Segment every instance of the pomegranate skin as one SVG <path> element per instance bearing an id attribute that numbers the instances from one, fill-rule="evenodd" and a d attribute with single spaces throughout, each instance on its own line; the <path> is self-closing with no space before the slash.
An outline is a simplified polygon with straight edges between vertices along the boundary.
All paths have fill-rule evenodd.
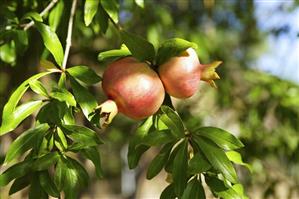
<path id="1" fill-rule="evenodd" d="M 171 96 L 182 99 L 190 97 L 197 91 L 199 85 L 201 73 L 201 66 L 197 54 L 193 48 L 189 48 L 178 56 L 170 58 L 168 61 L 161 65 L 160 65 L 158 69 L 159 75 L 162 81 L 166 91 Z"/>
<path id="2" fill-rule="evenodd" d="M 117 106 L 118 111 L 131 118 L 137 120 L 145 118 L 157 112 L 159 108 L 163 102 L 165 93 L 163 85 L 159 77 L 156 72 L 151 69 L 147 63 L 140 62 L 132 57 L 126 57 L 109 64 L 103 75 L 102 86 L 103 89 L 108 98 L 114 100 Z"/>

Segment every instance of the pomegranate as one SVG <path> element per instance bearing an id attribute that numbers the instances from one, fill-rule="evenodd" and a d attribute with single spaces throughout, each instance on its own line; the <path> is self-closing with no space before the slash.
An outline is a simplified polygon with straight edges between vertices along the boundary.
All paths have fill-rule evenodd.
<path id="1" fill-rule="evenodd" d="M 199 84 L 200 80 L 208 82 L 211 86 L 216 87 L 216 86 L 213 80 L 215 79 L 219 79 L 219 75 L 215 72 L 215 68 L 222 62 L 218 61 L 214 62 L 211 64 L 203 65 L 205 64 L 200 64 L 197 54 L 193 48 L 189 48 L 183 52 L 178 56 L 170 58 L 167 62 L 159 66 L 158 71 L 161 79 L 164 85 L 166 92 L 170 95 L 177 98 L 187 98 L 192 96 L 197 91 Z"/>
<path id="2" fill-rule="evenodd" d="M 157 73 L 151 69 L 147 63 L 139 61 L 132 57 L 126 57 L 109 64 L 103 75 L 102 86 L 104 92 L 107 96 L 108 100 L 99 106 L 101 114 L 100 125 L 104 126 L 108 125 L 116 114 L 120 112 L 129 117 L 137 120 L 145 118 L 155 113 L 159 108 L 163 102 L 165 93 L 163 85 Z"/>

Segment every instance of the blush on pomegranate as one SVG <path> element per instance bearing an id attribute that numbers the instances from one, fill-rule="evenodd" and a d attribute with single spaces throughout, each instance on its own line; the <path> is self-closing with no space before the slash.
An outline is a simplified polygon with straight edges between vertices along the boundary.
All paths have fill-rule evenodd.
<path id="1" fill-rule="evenodd" d="M 102 121 L 100 121 L 102 127 L 109 124 L 118 111 L 129 117 L 136 120 L 143 119 L 155 113 L 159 108 L 163 102 L 165 93 L 163 85 L 156 72 L 152 70 L 147 63 L 141 62 L 132 57 L 126 57 L 109 64 L 103 75 L 102 86 L 104 91 L 108 98 L 108 100 L 99 106 L 101 111 Z"/>
<path id="2" fill-rule="evenodd" d="M 197 54 L 193 48 L 189 48 L 178 56 L 170 58 L 168 61 L 161 65 L 160 65 L 158 69 L 159 75 L 164 85 L 166 92 L 170 95 L 177 98 L 182 98 L 182 99 L 190 97 L 195 94 L 198 88 L 200 80 L 207 81 L 211 85 L 215 87 L 214 79 L 219 79 L 219 77 L 215 71 L 215 69 L 221 62 L 218 61 L 211 64 L 203 65 L 205 64 L 200 64 Z"/>

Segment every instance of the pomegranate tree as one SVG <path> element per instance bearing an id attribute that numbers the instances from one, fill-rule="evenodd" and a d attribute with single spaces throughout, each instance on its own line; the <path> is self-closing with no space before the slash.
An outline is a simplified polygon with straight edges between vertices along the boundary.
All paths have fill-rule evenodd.
<path id="1" fill-rule="evenodd" d="M 108 100 L 99 106 L 102 118 L 101 121 L 101 127 L 109 124 L 115 115 L 120 112 L 129 117 L 136 120 L 143 119 L 157 112 L 163 101 L 165 92 L 161 81 L 156 72 L 152 70 L 148 64 L 144 62 L 140 62 L 132 57 L 125 57 L 109 64 L 103 75 L 102 87 L 108 98 Z"/>

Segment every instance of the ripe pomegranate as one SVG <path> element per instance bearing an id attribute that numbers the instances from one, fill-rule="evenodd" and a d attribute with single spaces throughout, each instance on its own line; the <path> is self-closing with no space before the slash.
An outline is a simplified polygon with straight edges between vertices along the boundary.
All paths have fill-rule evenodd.
<path id="1" fill-rule="evenodd" d="M 219 79 L 219 75 L 215 72 L 215 68 L 222 62 L 218 61 L 205 65 L 200 63 L 197 54 L 193 48 L 189 48 L 183 52 L 178 56 L 170 58 L 167 62 L 159 66 L 158 71 L 161 79 L 164 85 L 166 92 L 170 95 L 177 98 L 187 98 L 192 96 L 197 91 L 199 84 L 200 80 L 207 81 L 211 86 L 216 87 L 216 86 L 213 80 L 215 79 Z"/>
<path id="2" fill-rule="evenodd" d="M 126 57 L 109 64 L 103 75 L 102 86 L 103 89 L 108 98 L 108 100 L 99 106 L 101 114 L 101 118 L 100 122 L 101 126 L 105 126 L 109 124 L 118 111 L 129 117 L 136 120 L 145 118 L 155 113 L 159 108 L 163 102 L 165 93 L 163 85 L 156 72 L 152 70 L 148 64 L 144 62 L 140 62 L 132 57 Z"/>

